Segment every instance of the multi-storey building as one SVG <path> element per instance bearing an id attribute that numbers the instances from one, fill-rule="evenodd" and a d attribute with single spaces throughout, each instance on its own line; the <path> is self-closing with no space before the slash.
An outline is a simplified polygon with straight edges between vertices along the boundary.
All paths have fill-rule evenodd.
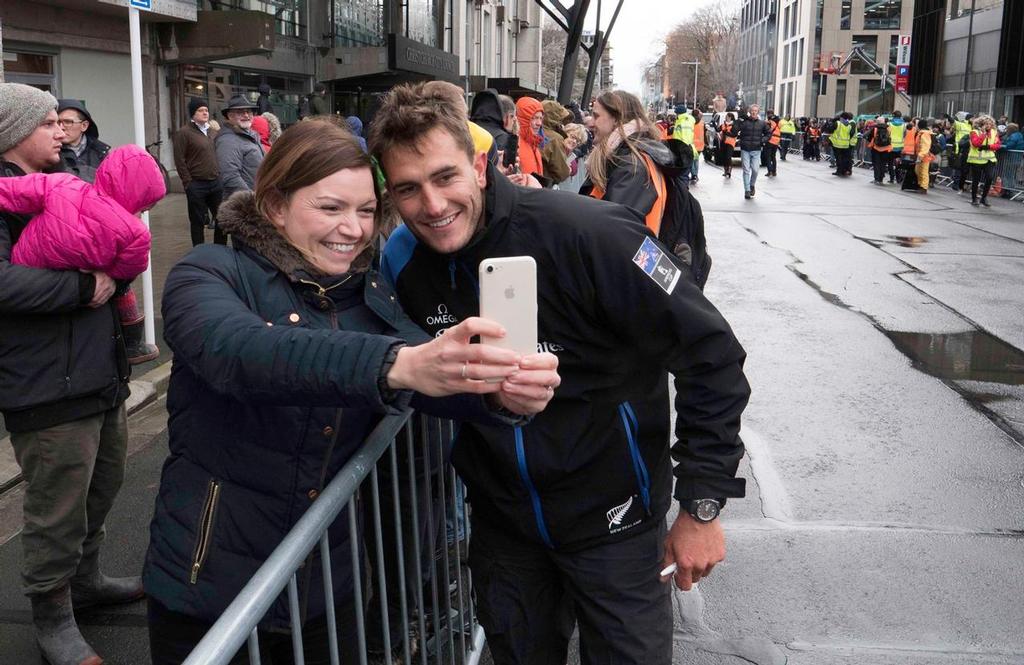
<path id="1" fill-rule="evenodd" d="M 743 94 L 743 102 L 748 105 L 756 103 L 765 108 L 772 108 L 775 102 L 775 55 L 777 42 L 776 35 L 776 13 L 778 0 L 744 0 L 741 8 L 740 19 L 740 53 L 738 58 L 740 89 Z"/>
<path id="2" fill-rule="evenodd" d="M 152 0 L 153 12 L 142 11 L 143 79 L 147 142 L 163 139 L 162 161 L 173 171 L 169 134 L 187 121 L 187 103 L 192 96 L 207 98 L 215 118 L 231 96 L 243 94 L 254 100 L 262 83 L 271 86 L 273 110 L 286 125 L 295 121 L 301 97 L 320 80 L 328 85 L 330 106 L 335 113 L 371 118 L 376 98 L 396 83 L 429 79 L 450 80 L 470 92 L 491 86 L 514 96 L 540 93 L 541 10 L 535 0 L 203 0 Z M 127 0 L 0 0 L 0 39 L 6 80 L 29 83 L 50 90 L 57 96 L 84 99 L 107 142 L 116 145 L 133 141 Z"/>
<path id="3" fill-rule="evenodd" d="M 910 86 L 915 114 L 933 116 L 963 111 L 1004 115 L 1017 122 L 1024 120 L 1024 42 L 1021 38 L 1021 30 L 1024 25 L 1024 0 L 918 0 L 915 12 L 910 71 Z"/>
<path id="4" fill-rule="evenodd" d="M 908 112 L 909 106 L 882 77 L 860 59 L 853 59 L 846 71 L 830 74 L 830 68 L 842 62 L 854 44 L 859 44 L 863 52 L 890 75 L 895 75 L 899 36 L 911 33 L 914 0 L 746 0 L 741 15 L 741 33 L 740 76 L 746 103 L 757 102 L 774 110 L 781 115 L 804 116 L 831 116 L 845 109 L 856 115 L 887 113 L 895 109 Z"/>
<path id="5" fill-rule="evenodd" d="M 598 71 L 593 84 L 593 88 L 598 94 L 602 91 L 614 89 L 615 85 L 614 80 L 614 70 L 611 57 L 612 47 L 610 43 L 606 41 L 603 49 Z M 581 36 L 581 44 L 589 47 L 593 45 L 595 38 L 595 32 L 584 30 Z"/>

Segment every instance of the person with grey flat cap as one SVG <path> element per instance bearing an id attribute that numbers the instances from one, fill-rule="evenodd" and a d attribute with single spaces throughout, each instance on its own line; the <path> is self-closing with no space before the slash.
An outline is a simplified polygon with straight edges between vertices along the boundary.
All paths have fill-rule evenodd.
<path id="1" fill-rule="evenodd" d="M 99 139 L 98 127 L 82 100 L 72 99 L 59 99 L 58 104 L 58 121 L 65 133 L 65 137 L 62 141 L 61 157 L 69 171 L 74 173 L 87 182 L 93 182 L 96 169 L 110 150 L 110 146 Z"/>
<path id="2" fill-rule="evenodd" d="M 100 572 L 99 551 L 105 535 L 104 522 L 124 480 L 127 446 L 126 401 L 130 372 L 122 329 L 114 302 L 115 281 L 104 272 L 40 269 L 11 263 L 12 251 L 29 221 L 25 216 L 0 210 L 0 359 L 0 409 L 25 481 L 22 576 L 24 593 L 31 599 L 33 629 L 43 657 L 52 665 L 100 665 L 102 660 L 80 634 L 73 612 L 88 606 L 129 602 L 143 597 L 140 577 L 110 578 Z M 0 178 L 64 170 L 60 152 L 66 133 L 58 121 L 57 100 L 47 92 L 22 84 L 0 82 Z"/>
<path id="3" fill-rule="evenodd" d="M 254 189 L 256 173 L 263 159 L 264 155 L 258 136 L 252 128 L 252 119 L 257 105 L 250 103 L 243 95 L 236 95 L 229 100 L 228 105 L 221 111 L 226 121 L 214 141 L 223 191 L 223 200 L 227 200 L 236 191 L 250 191 Z"/>

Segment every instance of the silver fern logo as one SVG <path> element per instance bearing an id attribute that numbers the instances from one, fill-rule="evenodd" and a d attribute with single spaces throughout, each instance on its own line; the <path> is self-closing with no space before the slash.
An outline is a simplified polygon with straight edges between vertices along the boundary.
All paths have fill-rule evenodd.
<path id="1" fill-rule="evenodd" d="M 606 516 L 609 521 L 609 530 L 614 530 L 614 528 L 621 525 L 623 520 L 630 509 L 634 500 L 632 495 L 626 502 L 607 511 Z"/>

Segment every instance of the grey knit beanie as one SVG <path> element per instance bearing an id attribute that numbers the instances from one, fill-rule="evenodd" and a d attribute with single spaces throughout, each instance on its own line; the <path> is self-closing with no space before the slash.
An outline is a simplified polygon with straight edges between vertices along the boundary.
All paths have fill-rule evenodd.
<path id="1" fill-rule="evenodd" d="M 16 83 L 0 83 L 0 154 L 16 146 L 36 129 L 44 120 L 49 112 L 57 109 L 57 99 L 49 93 L 27 85 Z"/>

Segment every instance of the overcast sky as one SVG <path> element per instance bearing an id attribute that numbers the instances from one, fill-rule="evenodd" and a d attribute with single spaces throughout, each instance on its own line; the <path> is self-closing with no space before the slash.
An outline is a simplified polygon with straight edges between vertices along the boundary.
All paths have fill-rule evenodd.
<path id="1" fill-rule="evenodd" d="M 610 41 L 614 71 L 614 80 L 618 87 L 639 94 L 641 90 L 641 77 L 645 65 L 663 52 L 663 39 L 672 28 L 699 8 L 712 0 L 624 0 L 622 8 L 611 33 Z M 617 0 L 603 0 L 601 21 L 602 27 L 606 27 L 617 4 Z M 597 0 L 591 0 L 588 18 L 591 29 L 596 18 Z M 564 0 L 563 5 L 571 4 Z"/>

